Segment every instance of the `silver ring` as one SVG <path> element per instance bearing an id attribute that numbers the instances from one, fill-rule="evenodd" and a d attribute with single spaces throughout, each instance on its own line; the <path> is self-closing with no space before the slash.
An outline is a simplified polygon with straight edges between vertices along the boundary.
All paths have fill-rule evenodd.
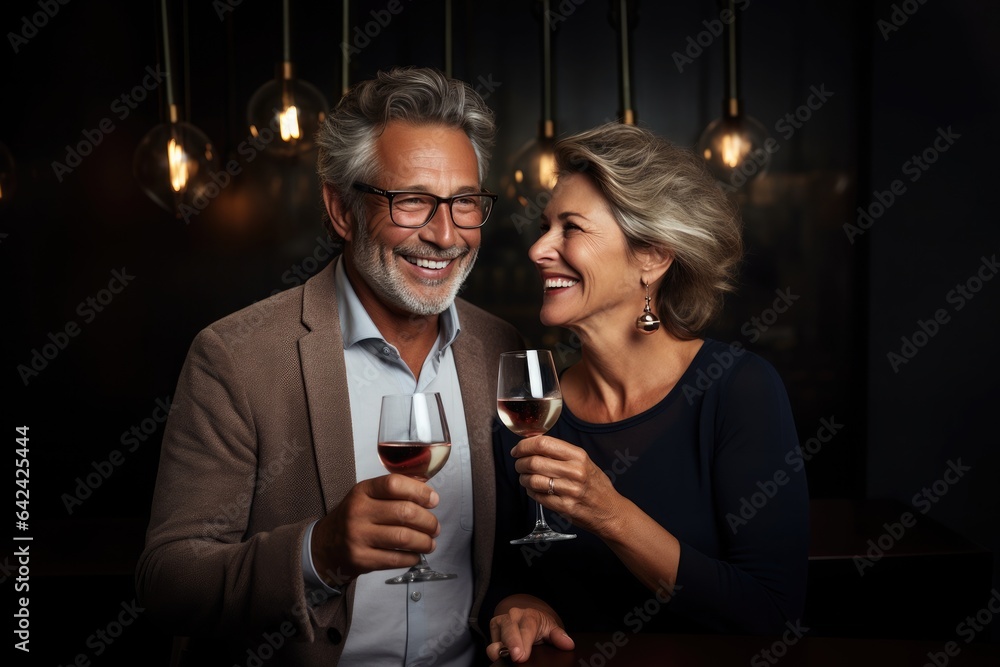
<path id="1" fill-rule="evenodd" d="M 549 480 L 547 494 L 550 495 L 555 495 L 554 486 L 554 478 L 550 478 Z"/>

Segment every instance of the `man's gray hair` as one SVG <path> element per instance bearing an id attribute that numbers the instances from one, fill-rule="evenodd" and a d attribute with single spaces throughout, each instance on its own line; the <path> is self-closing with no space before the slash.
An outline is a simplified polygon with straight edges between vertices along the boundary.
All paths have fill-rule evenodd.
<path id="1" fill-rule="evenodd" d="M 375 141 L 389 122 L 398 121 L 420 125 L 440 125 L 463 130 L 469 138 L 477 157 L 480 188 L 486 178 L 496 130 L 494 114 L 481 97 L 471 86 L 457 79 L 450 79 L 436 69 L 407 67 L 378 73 L 376 78 L 355 84 L 326 118 L 317 133 L 316 140 L 319 147 L 317 168 L 322 186 L 330 185 L 359 222 L 364 222 L 363 195 L 352 188 L 354 182 L 378 183 L 382 167 L 375 158 Z M 336 239 L 336 234 L 327 219 L 327 231 Z"/>

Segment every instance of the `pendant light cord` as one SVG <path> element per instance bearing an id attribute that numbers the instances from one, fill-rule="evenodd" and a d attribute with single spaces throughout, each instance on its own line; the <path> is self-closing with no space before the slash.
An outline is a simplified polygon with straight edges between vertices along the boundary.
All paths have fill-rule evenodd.
<path id="1" fill-rule="evenodd" d="M 350 59 L 348 46 L 349 42 L 349 0 L 343 0 L 342 7 L 342 42 L 343 48 L 341 48 L 342 57 L 341 80 L 341 95 L 345 97 L 349 88 L 349 67 Z"/>
<path id="2" fill-rule="evenodd" d="M 185 120 L 190 121 L 192 117 L 191 112 L 191 101 L 190 84 L 191 80 L 190 67 L 189 4 L 189 0 L 183 0 L 182 9 L 183 49 L 184 95 Z"/>
<path id="3" fill-rule="evenodd" d="M 738 49 L 739 45 L 738 30 L 738 20 L 735 7 L 735 0 L 727 0 L 727 9 L 732 16 L 732 20 L 727 27 L 727 39 L 725 43 L 726 75 L 725 87 L 727 98 L 724 102 L 724 115 L 732 117 L 739 115 L 740 94 Z"/>
<path id="4" fill-rule="evenodd" d="M 452 33 L 453 29 L 452 22 L 452 0 L 446 0 L 445 5 L 445 73 L 448 78 L 453 77 L 453 52 Z"/>
<path id="5" fill-rule="evenodd" d="M 290 21 L 289 0 L 283 0 L 283 62 L 287 63 L 291 62 L 290 29 Z"/>
<path id="6" fill-rule="evenodd" d="M 543 0 L 543 14 L 542 18 L 543 32 L 542 44 L 543 50 L 543 123 L 542 132 L 544 137 L 551 138 L 554 134 L 554 124 L 552 108 L 552 69 L 551 46 L 550 5 L 550 0 Z"/>
<path id="7" fill-rule="evenodd" d="M 175 117 L 176 112 L 171 71 L 171 60 L 168 17 L 167 0 L 161 0 L 162 29 L 163 41 L 164 65 L 164 74 L 168 111 L 171 123 L 177 120 Z"/>
<path id="8" fill-rule="evenodd" d="M 621 48 L 621 74 L 623 122 L 627 124 L 634 124 L 634 112 L 631 99 L 632 97 L 630 75 L 629 44 L 628 0 L 620 0 L 619 9 L 620 38 Z"/>

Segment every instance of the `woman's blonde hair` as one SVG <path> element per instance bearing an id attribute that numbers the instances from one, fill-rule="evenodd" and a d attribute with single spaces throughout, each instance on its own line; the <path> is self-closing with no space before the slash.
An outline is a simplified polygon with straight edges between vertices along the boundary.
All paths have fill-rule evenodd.
<path id="1" fill-rule="evenodd" d="M 613 216 L 623 231 L 631 251 L 656 248 L 673 256 L 673 261 L 656 296 L 655 311 L 668 331 L 679 339 L 695 338 L 718 313 L 722 306 L 724 293 L 734 290 L 733 278 L 743 252 L 739 211 L 716 183 L 703 161 L 691 151 L 671 144 L 645 129 L 618 123 L 609 123 L 559 140 L 555 147 L 559 174 L 582 174 L 590 178 L 604 195 Z"/>

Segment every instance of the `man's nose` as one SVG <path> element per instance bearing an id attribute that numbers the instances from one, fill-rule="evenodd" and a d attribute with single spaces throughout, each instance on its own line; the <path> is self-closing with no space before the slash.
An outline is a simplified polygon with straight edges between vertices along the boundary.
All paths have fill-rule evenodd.
<path id="1" fill-rule="evenodd" d="M 456 229 L 450 206 L 447 202 L 441 202 L 428 224 L 422 230 L 426 230 L 427 235 L 423 238 L 434 243 L 440 247 L 449 247 L 455 244 Z"/>

